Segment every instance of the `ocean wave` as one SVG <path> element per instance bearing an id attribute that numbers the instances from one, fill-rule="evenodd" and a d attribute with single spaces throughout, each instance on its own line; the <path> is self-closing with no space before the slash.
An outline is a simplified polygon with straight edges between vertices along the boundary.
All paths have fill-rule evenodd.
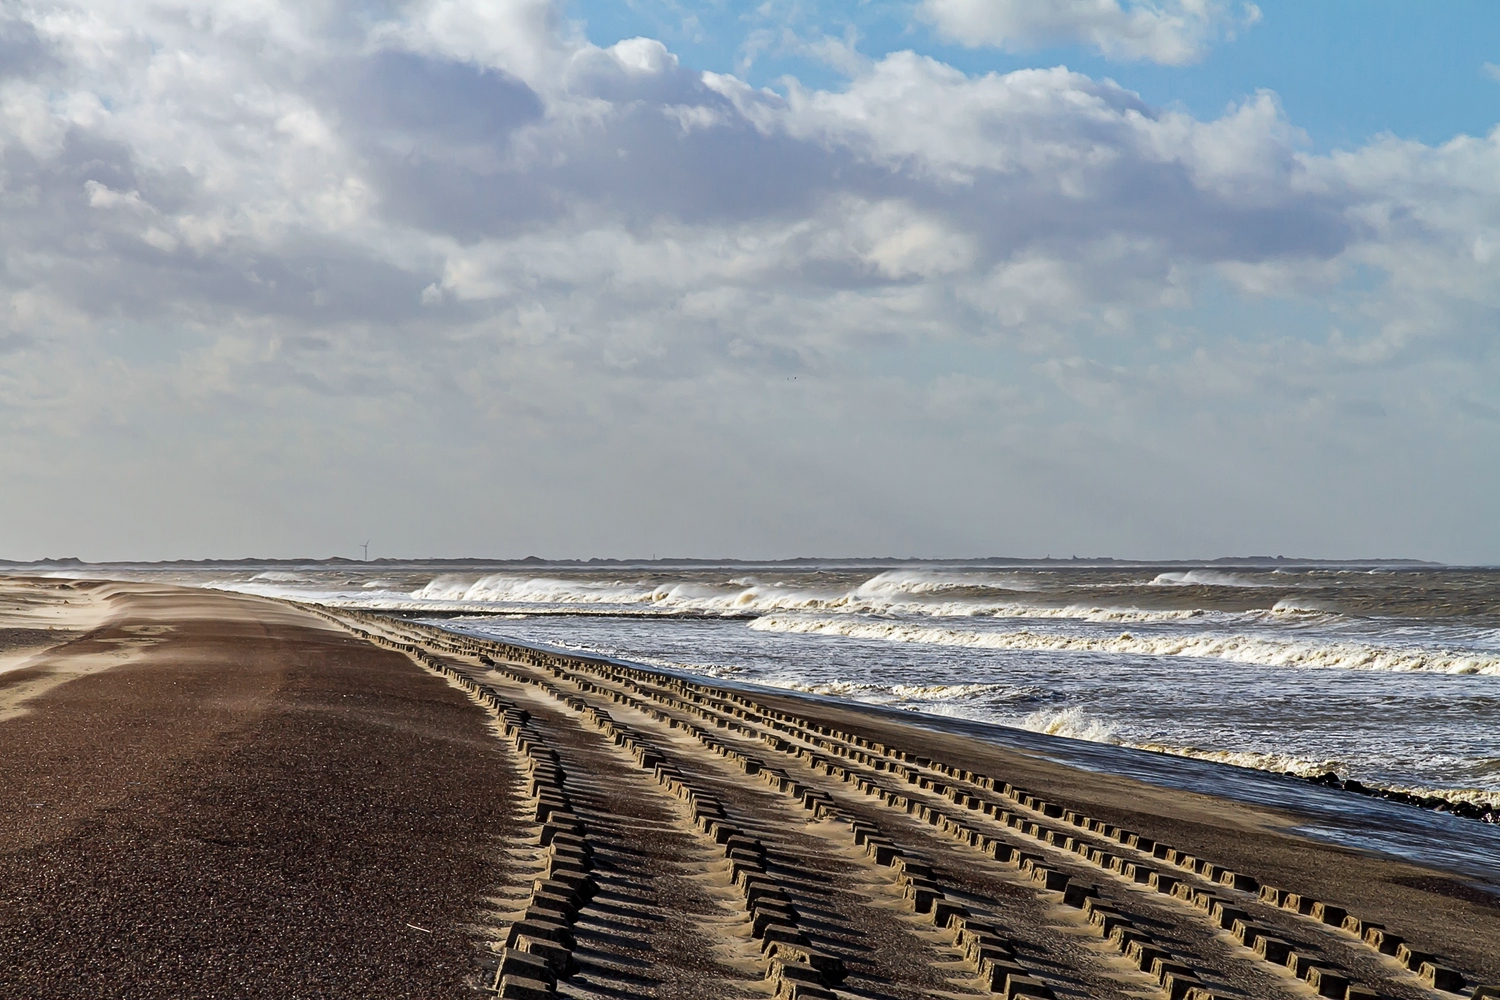
<path id="1" fill-rule="evenodd" d="M 642 593 L 640 587 L 617 582 L 567 580 L 556 578 L 492 574 L 475 579 L 460 575 L 438 576 L 409 595 L 414 600 L 473 604 L 496 603 L 632 603 L 650 599 L 650 590 Z"/>
<path id="2" fill-rule="evenodd" d="M 1133 748 L 1275 773 L 1291 774 L 1299 777 L 1310 778 L 1332 773 L 1345 780 L 1359 777 L 1357 766 L 1338 759 L 1315 760 L 1284 753 L 1200 749 L 1196 747 L 1154 743 L 1127 742 L 1122 744 Z M 1419 785 L 1376 783 L 1375 787 L 1425 798 L 1438 798 L 1457 803 L 1467 803 L 1486 808 L 1500 808 L 1500 790 L 1472 788 L 1434 787 Z"/>
<path id="3" fill-rule="evenodd" d="M 801 693 L 840 698 L 876 705 L 909 708 L 931 714 L 957 716 L 983 721 L 993 721 L 997 704 L 1033 701 L 1047 695 L 1044 690 L 1035 686 L 994 683 L 885 683 L 837 678 L 819 680 L 787 674 L 752 677 L 755 684 Z"/>
<path id="4" fill-rule="evenodd" d="M 211 580 L 193 584 L 207 590 L 216 590 L 267 598 L 314 602 L 331 607 L 340 606 L 365 606 L 371 603 L 370 598 L 363 594 L 355 595 L 337 591 L 318 589 L 308 584 L 293 585 L 293 581 L 261 579 L 257 577 L 248 579 Z"/>
<path id="5" fill-rule="evenodd" d="M 1150 581 L 1150 586 L 1200 586 L 1250 588 L 1262 588 L 1270 585 L 1231 574 L 1213 570 L 1190 570 L 1189 571 L 1163 572 Z"/>
<path id="6" fill-rule="evenodd" d="M 959 590 L 1000 591 L 1021 592 L 1035 590 L 1037 585 L 1013 576 L 980 575 L 950 571 L 903 569 L 879 573 L 855 589 L 851 596 L 858 598 L 885 597 L 892 595 L 912 595 L 935 594 Z"/>
<path id="7" fill-rule="evenodd" d="M 453 575 L 438 577 L 409 595 L 413 600 L 470 605 L 503 604 L 574 605 L 649 605 L 668 610 L 720 613 L 760 610 L 794 610 L 831 608 L 847 602 L 850 596 L 746 581 L 748 586 L 719 586 L 701 583 L 606 580 L 583 580 L 494 574 L 476 579 Z"/>
<path id="8" fill-rule="evenodd" d="M 1336 759 L 1313 760 L 1285 753 L 1206 749 L 1153 742 L 1132 742 L 1127 744 L 1133 748 L 1277 773 L 1289 773 L 1302 777 L 1314 777 L 1329 773 L 1347 774 L 1348 768 L 1344 762 Z"/>
<path id="9" fill-rule="evenodd" d="M 1417 785 L 1391 785 L 1382 787 L 1389 791 L 1400 792 L 1424 798 L 1438 798 L 1457 803 L 1466 803 L 1492 809 L 1500 810 L 1500 791 L 1488 789 L 1450 788 L 1434 788 Z"/>
<path id="10" fill-rule="evenodd" d="M 1336 609 L 1326 603 L 1314 600 L 1299 598 L 1283 598 L 1274 603 L 1270 611 L 1274 614 L 1293 615 L 1297 616 L 1316 615 L 1326 615 L 1336 613 Z"/>
<path id="11" fill-rule="evenodd" d="M 699 614 L 764 614 L 776 612 L 875 613 L 905 614 L 936 618 L 973 617 L 1075 619 L 1098 622 L 1145 622 L 1187 620 L 1220 613 L 1194 609 L 1150 609 L 1103 607 L 1088 605 L 1049 606 L 985 596 L 986 592 L 1019 593 L 1033 588 L 1024 581 L 1003 575 L 973 576 L 954 572 L 905 570 L 881 572 L 850 590 L 821 590 L 740 576 L 720 584 L 608 580 L 583 580 L 498 574 L 479 577 L 456 575 L 439 576 L 407 595 L 415 607 L 423 604 L 477 609 L 487 605 L 611 606 L 646 608 L 668 613 Z"/>
<path id="12" fill-rule="evenodd" d="M 1036 691 L 1029 688 L 1021 692 L 1008 685 L 989 683 L 967 683 L 963 684 L 895 684 L 888 687 L 890 693 L 901 700 L 946 701 L 1002 698 L 1008 700 L 1018 696 L 1034 698 Z"/>
<path id="13" fill-rule="evenodd" d="M 1059 608 L 1030 608 L 1016 607 L 1013 613 L 996 613 L 995 617 L 1020 617 L 1073 619 L 1094 622 L 1143 623 L 1191 620 L 1214 615 L 1225 617 L 1225 613 L 1199 609 L 1152 610 L 1071 605 Z"/>
<path id="14" fill-rule="evenodd" d="M 842 680 L 816 681 L 792 678 L 769 677 L 756 679 L 757 683 L 796 692 L 836 697 L 856 697 L 871 693 L 878 693 L 880 689 L 877 685 Z"/>
<path id="15" fill-rule="evenodd" d="M 1115 728 L 1105 721 L 1089 716 L 1078 706 L 1057 709 L 1044 709 L 1031 713 L 1019 722 L 1019 727 L 1032 731 L 1049 735 L 1109 744 L 1120 744 L 1121 740 L 1117 738 Z"/>
<path id="16" fill-rule="evenodd" d="M 388 610 L 508 611 L 521 608 L 677 615 L 740 616 L 778 613 L 889 614 L 920 618 L 977 618 L 1069 620 L 1119 624 L 1205 620 L 1227 624 L 1265 620 L 1268 615 L 1304 615 L 1327 610 L 1283 600 L 1273 609 L 1227 611 L 1188 607 L 1147 608 L 1086 603 L 1063 604 L 1026 597 L 1039 586 L 1020 574 L 915 568 L 880 571 L 853 585 L 829 585 L 826 581 L 766 578 L 750 573 L 714 579 L 633 579 L 594 575 L 534 575 L 512 572 L 439 574 L 413 590 L 396 591 L 392 578 L 345 580 L 348 589 L 328 589 L 327 582 L 299 573 L 272 570 L 233 580 L 217 580 L 206 586 L 266 596 L 319 600 L 332 604 Z M 1159 575 L 1157 581 L 1173 576 L 1189 582 L 1232 577 L 1211 570 Z"/>
<path id="17" fill-rule="evenodd" d="M 1212 635 L 1135 636 L 1127 632 L 1111 637 L 1016 631 L 963 631 L 924 625 L 839 618 L 819 618 L 785 615 L 765 615 L 747 626 L 759 631 L 842 636 L 848 638 L 994 649 L 1103 653 L 1204 658 L 1275 667 L 1320 668 L 1500 676 L 1500 657 L 1475 653 L 1413 648 L 1382 647 L 1353 642 L 1317 643 L 1246 636 Z"/>

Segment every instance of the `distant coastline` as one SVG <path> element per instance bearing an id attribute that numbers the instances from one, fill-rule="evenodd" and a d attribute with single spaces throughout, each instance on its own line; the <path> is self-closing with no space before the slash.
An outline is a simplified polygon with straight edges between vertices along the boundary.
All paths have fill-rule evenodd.
<path id="1" fill-rule="evenodd" d="M 758 567 L 827 565 L 833 567 L 957 566 L 1182 567 L 1378 567 L 1463 568 L 1429 560 L 1385 557 L 1353 559 L 1329 559 L 1276 556 L 1226 556 L 1209 559 L 1134 559 L 1111 557 L 1050 557 L 1034 558 L 994 556 L 953 558 L 919 557 L 803 557 L 769 559 L 675 557 L 628 559 L 614 558 L 550 559 L 534 556 L 511 559 L 495 559 L 472 557 L 373 558 L 368 560 L 340 556 L 263 558 L 257 557 L 149 560 L 83 560 L 73 556 L 30 560 L 0 559 L 0 566 L 11 568 L 132 568 L 189 568 L 275 566 L 310 566 L 420 568 L 470 568 L 642 566 L 664 567 L 687 566 L 699 567 L 732 566 Z"/>

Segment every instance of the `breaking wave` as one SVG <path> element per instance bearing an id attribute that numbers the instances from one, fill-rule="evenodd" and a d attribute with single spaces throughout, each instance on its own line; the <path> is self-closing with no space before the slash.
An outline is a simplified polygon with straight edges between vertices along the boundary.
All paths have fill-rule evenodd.
<path id="1" fill-rule="evenodd" d="M 871 613 L 901 613 L 937 618 L 976 617 L 1059 619 L 1126 623 L 1192 620 L 1225 613 L 1191 609 L 1151 609 L 1103 607 L 1083 604 L 1048 606 L 996 597 L 1035 589 L 1025 581 L 1006 576 L 961 574 L 954 572 L 905 570 L 881 572 L 850 590 L 832 591 L 739 577 L 717 584 L 674 582 L 584 580 L 497 574 L 480 577 L 450 575 L 437 577 L 409 594 L 411 604 L 397 603 L 396 607 L 415 610 L 437 604 L 482 610 L 487 605 L 610 607 L 668 614 L 743 615 L 780 612 Z"/>
<path id="2" fill-rule="evenodd" d="M 843 679 L 816 680 L 788 674 L 754 677 L 755 684 L 801 693 L 838 698 L 869 704 L 979 721 L 995 721 L 999 706 L 1031 701 L 1045 696 L 1045 692 L 1034 686 L 1022 686 L 994 683 L 933 684 L 884 683 Z"/>
<path id="3" fill-rule="evenodd" d="M 314 582 L 312 578 L 306 575 L 294 572 L 282 571 L 265 571 L 256 574 L 250 578 L 252 582 L 281 583 L 310 583 Z"/>
<path id="4" fill-rule="evenodd" d="M 1289 754 L 1231 750 L 1206 750 L 1195 747 L 1148 742 L 1130 742 L 1129 746 L 1139 749 L 1277 773 L 1289 773 L 1302 777 L 1313 777 L 1329 773 L 1347 774 L 1349 768 L 1345 762 L 1335 759 L 1313 760 Z"/>
<path id="5" fill-rule="evenodd" d="M 1134 636 L 1125 631 L 1114 637 L 1037 633 L 1028 630 L 983 632 L 965 631 L 930 626 L 854 619 L 767 615 L 749 624 L 749 628 L 759 631 L 842 636 L 849 638 L 995 649 L 1101 653 L 1206 658 L 1276 667 L 1317 668 L 1430 673 L 1500 675 L 1500 656 L 1414 648 L 1382 647 L 1353 642 L 1316 643 L 1238 635 L 1210 635 Z"/>
<path id="6" fill-rule="evenodd" d="M 1013 690 L 1004 685 L 988 683 L 970 683 L 966 684 L 901 684 L 891 685 L 889 689 L 892 694 L 900 699 L 929 701 L 944 700 L 964 700 L 997 695 L 1009 695 Z"/>
<path id="7" fill-rule="evenodd" d="M 1013 576 L 978 575 L 969 573 L 903 569 L 881 572 L 855 589 L 852 596 L 863 598 L 943 593 L 964 590 L 993 591 L 1029 591 L 1037 589 L 1034 584 Z"/>
<path id="8" fill-rule="evenodd" d="M 467 603 L 634 603 L 652 599 L 656 592 L 619 582 L 573 580 L 493 574 L 474 580 L 464 576 L 448 575 L 437 577 L 410 595 L 414 600 Z"/>
<path id="9" fill-rule="evenodd" d="M 1335 613 L 1335 609 L 1324 602 L 1299 598 L 1283 598 L 1274 603 L 1271 609 L 1272 614 L 1291 615 L 1323 615 Z"/>
<path id="10" fill-rule="evenodd" d="M 1274 773 L 1283 773 L 1308 778 L 1333 773 L 1344 779 L 1356 776 L 1360 768 L 1338 759 L 1313 760 L 1283 753 L 1265 753 L 1248 751 L 1212 750 L 1156 743 L 1125 742 L 1124 746 Z M 1402 792 L 1424 798 L 1438 798 L 1457 803 L 1467 803 L 1486 808 L 1500 808 L 1500 791 L 1490 789 L 1439 787 L 1383 783 L 1379 786 L 1393 792 Z"/>
<path id="11" fill-rule="evenodd" d="M 1194 586 L 1258 588 L 1270 585 L 1219 571 L 1209 570 L 1191 570 L 1179 572 L 1164 572 L 1159 574 L 1149 583 L 1153 586 Z"/>
<path id="12" fill-rule="evenodd" d="M 1020 727 L 1031 731 L 1049 735 L 1109 744 L 1120 744 L 1121 740 L 1116 737 L 1114 727 L 1102 720 L 1088 716 L 1079 708 L 1075 706 L 1061 709 L 1043 709 L 1032 713 L 1019 722 Z"/>

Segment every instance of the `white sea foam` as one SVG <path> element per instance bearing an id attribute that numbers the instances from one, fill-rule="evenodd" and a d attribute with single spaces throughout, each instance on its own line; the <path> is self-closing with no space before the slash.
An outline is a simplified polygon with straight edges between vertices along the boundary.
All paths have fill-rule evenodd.
<path id="1" fill-rule="evenodd" d="M 1016 607 L 1013 611 L 997 612 L 994 617 L 1021 617 L 1075 619 L 1094 622 L 1147 623 L 1191 620 L 1210 616 L 1225 617 L 1244 617 L 1244 615 L 1227 616 L 1223 613 L 1209 612 L 1201 609 L 1151 610 L 1128 608 L 1114 608 L 1073 605 L 1059 608 Z"/>
<path id="2" fill-rule="evenodd" d="M 1441 798 L 1453 802 L 1465 802 L 1483 807 L 1500 809 L 1500 791 L 1484 789 L 1452 788 L 1434 788 L 1410 785 L 1394 785 L 1388 787 L 1393 791 L 1405 792 L 1416 796 Z"/>
<path id="3" fill-rule="evenodd" d="M 845 618 L 766 615 L 748 625 L 758 631 L 830 635 L 852 638 L 993 649 L 1080 652 L 1208 658 L 1265 666 L 1459 674 L 1500 675 L 1500 657 L 1476 653 L 1378 646 L 1354 642 L 1314 642 L 1274 639 L 1243 635 L 1181 634 L 1166 636 L 1136 636 L 1125 632 L 1113 637 L 1029 631 L 963 631 L 924 625 Z"/>
<path id="4" fill-rule="evenodd" d="M 1224 572 L 1206 569 L 1174 572 L 1162 572 L 1149 583 L 1154 586 L 1197 586 L 1255 588 L 1263 587 L 1269 585 Z"/>
<path id="5" fill-rule="evenodd" d="M 1026 582 L 1002 576 L 970 576 L 949 572 L 905 570 L 879 573 L 850 591 L 820 590 L 779 582 L 766 583 L 751 577 L 738 577 L 721 585 L 678 582 L 583 580 L 498 574 L 482 576 L 441 575 L 408 595 L 409 601 L 380 601 L 381 606 L 409 610 L 444 608 L 483 610 L 486 605 L 613 607 L 665 613 L 727 615 L 803 612 L 916 615 L 936 618 L 977 617 L 1063 619 L 1119 623 L 1185 621 L 1209 616 L 1225 617 L 1227 613 L 1190 609 L 1139 609 L 1087 605 L 1047 606 L 983 596 L 985 591 L 1013 593 L 1030 589 Z M 1246 613 L 1234 613 L 1227 617 L 1246 617 Z"/>
<path id="6" fill-rule="evenodd" d="M 1043 693 L 1036 687 L 989 683 L 947 684 L 893 684 L 837 678 L 817 680 L 784 673 L 753 677 L 755 683 L 786 690 L 851 700 L 870 704 L 919 710 L 925 713 L 987 721 L 995 720 L 995 704 L 1039 697 Z"/>
<path id="7" fill-rule="evenodd" d="M 455 575 L 439 576 L 409 595 L 416 601 L 471 605 L 496 604 L 581 605 L 602 604 L 625 605 L 651 605 L 663 610 L 727 613 L 750 610 L 815 609 L 835 607 L 849 600 L 846 594 L 821 593 L 798 588 L 748 582 L 748 586 L 723 587 L 684 582 L 584 580 L 494 574 L 476 579 Z"/>
<path id="8" fill-rule="evenodd" d="M 851 596 L 858 598 L 884 598 L 896 595 L 912 595 L 935 594 L 957 590 L 1032 591 L 1036 585 L 1013 576 L 980 575 L 972 572 L 902 569 L 879 573 L 853 591 Z"/>
<path id="9" fill-rule="evenodd" d="M 889 687 L 891 694 L 900 699 L 907 700 L 940 701 L 965 700 L 1008 694 L 1012 689 L 1004 685 L 985 683 L 971 683 L 967 684 L 896 684 Z"/>
<path id="10" fill-rule="evenodd" d="M 565 580 L 554 578 L 494 574 L 476 578 L 460 575 L 445 575 L 437 577 L 410 595 L 414 600 L 479 604 L 490 603 L 625 603 L 648 599 L 649 591 L 641 594 L 641 588 L 618 582 Z"/>
<path id="11" fill-rule="evenodd" d="M 300 583 L 287 580 L 276 580 L 264 579 L 258 576 L 247 579 L 208 580 L 197 585 L 205 589 L 216 590 L 262 597 L 315 602 L 332 606 L 366 603 L 370 600 L 364 595 L 354 596 L 331 590 L 318 589 L 309 583 Z"/>
<path id="12" fill-rule="evenodd" d="M 1333 773 L 1345 779 L 1358 776 L 1359 767 L 1338 759 L 1314 760 L 1284 753 L 1264 753 L 1248 751 L 1212 750 L 1156 743 L 1129 743 L 1124 744 L 1136 748 L 1276 773 L 1289 773 L 1302 777 L 1313 777 Z M 1379 784 L 1382 788 L 1424 797 L 1434 797 L 1457 803 L 1464 802 L 1488 808 L 1500 808 L 1500 790 L 1473 788 L 1442 788 L 1397 784 Z"/>
<path id="13" fill-rule="evenodd" d="M 1044 734 L 1102 743 L 1117 744 L 1121 742 L 1116 736 L 1114 727 L 1102 720 L 1088 716 L 1081 708 L 1075 706 L 1067 708 L 1037 710 L 1020 721 L 1020 727 Z"/>
<path id="14" fill-rule="evenodd" d="M 1299 616 L 1334 613 L 1334 609 L 1322 602 L 1301 598 L 1284 598 L 1277 601 L 1270 610 L 1276 614 Z"/>
<path id="15" fill-rule="evenodd" d="M 1206 749 L 1151 742 L 1130 742 L 1129 747 L 1266 771 L 1281 773 L 1289 772 L 1302 777 L 1310 777 L 1331 773 L 1347 774 L 1348 768 L 1345 762 L 1335 759 L 1314 760 L 1285 753 L 1267 753 L 1239 750 Z"/>
<path id="16" fill-rule="evenodd" d="M 842 680 L 815 681 L 791 677 L 774 677 L 757 678 L 758 683 L 793 691 L 836 697 L 861 698 L 868 695 L 882 693 L 879 685 Z"/>

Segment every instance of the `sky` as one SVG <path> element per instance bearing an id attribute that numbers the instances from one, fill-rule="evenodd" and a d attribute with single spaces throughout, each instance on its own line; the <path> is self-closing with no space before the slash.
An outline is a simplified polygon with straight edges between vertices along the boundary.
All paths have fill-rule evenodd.
<path id="1" fill-rule="evenodd" d="M 522 557 L 1063 556 L 1198 558 L 1243 554 L 1500 563 L 1500 12 L 1485 2 L 1154 0 L 768 0 L 760 5 L 678 0 L 240 0 L 61 0 L 0 3 L 0 557 L 116 559 L 345 555 Z"/>

